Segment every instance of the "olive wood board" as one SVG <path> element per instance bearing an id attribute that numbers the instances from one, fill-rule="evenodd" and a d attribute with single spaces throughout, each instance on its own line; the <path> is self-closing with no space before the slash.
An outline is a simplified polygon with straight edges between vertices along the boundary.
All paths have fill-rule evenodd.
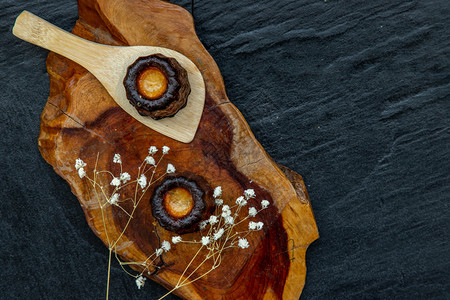
<path id="1" fill-rule="evenodd" d="M 175 165 L 179 173 L 189 172 L 201 177 L 213 187 L 222 186 L 225 204 L 231 203 L 246 189 L 254 189 L 259 199 L 268 199 L 271 205 L 255 217 L 265 224 L 264 229 L 248 236 L 250 247 L 244 251 L 234 250 L 224 252 L 221 266 L 199 280 L 174 291 L 176 295 L 184 299 L 298 299 L 305 283 L 305 255 L 308 245 L 318 238 L 318 231 L 306 189 L 301 176 L 287 168 L 276 164 L 257 141 L 241 113 L 227 98 L 222 77 L 216 64 L 196 36 L 192 16 L 181 7 L 164 1 L 120 0 L 78 0 L 79 18 L 71 33 L 86 39 L 104 45 L 123 46 L 148 45 L 172 49 L 188 57 L 201 71 L 206 89 L 204 110 L 194 139 L 188 144 L 176 141 L 143 125 L 118 106 L 95 76 L 76 63 L 53 52 L 48 55 L 47 67 L 50 78 L 50 95 L 41 116 L 39 147 L 43 156 L 68 183 L 82 206 L 88 223 L 95 234 L 106 244 L 106 234 L 118 235 L 127 219 L 122 211 L 112 206 L 106 210 L 106 218 L 112 222 L 105 230 L 103 226 L 101 212 L 93 195 L 91 186 L 79 178 L 73 166 L 75 159 L 82 158 L 90 166 L 94 166 L 99 152 L 98 167 L 105 170 L 118 170 L 113 161 L 114 153 L 120 153 L 131 175 L 148 153 L 147 148 L 151 145 L 171 147 L 167 161 Z M 161 240 L 169 240 L 174 234 L 163 229 L 153 219 L 148 198 L 139 204 L 136 216 L 130 224 L 116 252 L 121 259 L 129 262 L 142 261 L 157 249 Z M 184 244 L 164 254 L 159 270 L 147 276 L 169 289 L 175 285 L 196 248 Z M 201 236 L 197 232 L 188 234 L 193 238 Z"/>

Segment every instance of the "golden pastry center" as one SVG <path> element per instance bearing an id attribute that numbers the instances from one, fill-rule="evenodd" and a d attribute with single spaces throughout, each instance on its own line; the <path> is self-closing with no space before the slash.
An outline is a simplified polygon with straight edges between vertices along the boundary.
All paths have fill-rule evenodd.
<path id="1" fill-rule="evenodd" d="M 165 193 L 163 201 L 165 209 L 167 213 L 176 218 L 180 218 L 185 216 L 189 214 L 193 208 L 194 204 L 193 198 L 191 194 L 187 189 L 181 187 L 177 187 L 172 189 Z"/>
<path id="2" fill-rule="evenodd" d="M 156 99 L 160 97 L 164 94 L 167 89 L 167 79 L 164 73 L 159 69 L 155 67 L 150 67 L 142 72 L 138 77 L 137 84 L 139 93 L 145 97 L 149 99 Z"/>

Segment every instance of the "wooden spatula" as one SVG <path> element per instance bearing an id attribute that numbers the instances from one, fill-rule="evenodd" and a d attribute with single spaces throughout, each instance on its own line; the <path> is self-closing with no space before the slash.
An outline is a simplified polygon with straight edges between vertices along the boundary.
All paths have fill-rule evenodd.
<path id="1" fill-rule="evenodd" d="M 102 84 L 120 107 L 137 120 L 152 129 L 181 142 L 188 143 L 193 140 L 202 114 L 205 98 L 205 86 L 202 75 L 194 63 L 184 55 L 173 50 L 161 47 L 145 46 L 111 46 L 94 43 L 78 37 L 55 26 L 27 11 L 23 11 L 17 18 L 12 33 L 19 38 L 31 43 L 62 55 L 81 65 L 94 75 Z M 123 82 L 128 67 L 138 58 L 156 53 L 175 58 L 187 72 L 191 90 L 186 107 L 180 110 L 175 116 L 156 121 L 150 117 L 140 115 L 127 99 Z"/>

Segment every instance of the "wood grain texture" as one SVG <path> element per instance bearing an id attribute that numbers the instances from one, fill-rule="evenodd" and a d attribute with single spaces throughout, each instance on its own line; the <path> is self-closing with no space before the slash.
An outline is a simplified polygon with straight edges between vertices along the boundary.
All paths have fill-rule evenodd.
<path id="1" fill-rule="evenodd" d="M 77 64 L 54 53 L 49 54 L 47 65 L 51 85 L 49 98 L 42 115 L 39 145 L 42 155 L 69 184 L 82 205 L 88 222 L 93 231 L 105 242 L 106 236 L 97 202 L 89 185 L 80 180 L 73 167 L 75 158 L 82 158 L 92 167 L 100 151 L 99 168 L 118 171 L 112 162 L 114 153 L 120 153 L 131 176 L 145 156 L 149 145 L 168 145 L 172 153 L 167 159 L 176 166 L 178 172 L 189 172 L 201 176 L 212 186 L 223 186 L 225 202 L 230 202 L 248 188 L 253 188 L 260 199 L 268 199 L 273 205 L 256 217 L 267 225 L 264 230 L 249 236 L 250 247 L 247 252 L 233 250 L 224 253 L 222 266 L 200 280 L 174 292 L 184 299 L 298 299 L 304 284 L 305 272 L 305 253 L 308 245 L 319 236 L 305 187 L 300 175 L 274 162 L 255 139 L 243 117 L 227 98 L 221 75 L 214 61 L 204 48 L 196 36 L 190 14 L 180 7 L 161 1 L 116 0 L 102 1 L 79 0 L 79 20 L 73 30 L 74 34 L 95 42 L 111 45 L 150 45 L 170 48 L 185 55 L 195 63 L 202 73 L 206 86 L 205 108 L 194 140 L 189 144 L 179 143 L 144 126 L 131 117 L 116 104 L 95 77 Z M 162 229 L 152 218 L 149 201 L 142 201 L 116 252 L 126 261 L 142 261 L 159 246 L 160 240 L 169 239 L 173 234 Z M 161 269 L 150 277 L 168 288 L 174 285 L 190 259 L 185 253 L 194 252 L 190 246 L 176 246 L 160 262 Z M 118 209 L 108 209 L 107 218 L 110 223 L 108 234 L 117 237 L 124 227 L 128 217 Z M 192 233 L 187 236 L 193 239 L 200 234 Z"/>

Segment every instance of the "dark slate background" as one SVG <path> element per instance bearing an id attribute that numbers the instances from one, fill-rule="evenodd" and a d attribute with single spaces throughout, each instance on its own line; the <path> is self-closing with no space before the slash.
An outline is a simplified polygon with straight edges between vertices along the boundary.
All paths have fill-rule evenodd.
<path id="1" fill-rule="evenodd" d="M 307 277 L 302 299 L 450 299 L 450 198 L 450 32 L 449 27 L 450 1 L 348 1 L 233 0 L 229 1 L 196 1 L 195 18 L 198 35 L 221 69 L 230 99 L 241 111 L 261 144 L 276 161 L 302 174 L 306 182 L 321 236 L 307 251 Z M 63 299 L 103 299 L 105 294 L 107 250 L 86 225 L 82 209 L 66 184 L 39 155 L 37 144 L 40 116 L 48 95 L 49 85 L 45 65 L 47 51 L 19 40 L 10 33 L 14 19 L 24 8 L 69 31 L 78 17 L 75 0 L 3 0 L 0 5 L 1 47 L 0 55 L 1 189 L 0 298 Z M 111 299 L 153 299 L 165 293 L 163 288 L 148 282 L 143 290 L 138 291 L 133 281 L 114 264 L 112 271 Z M 175 1 L 190 10 L 190 1 Z"/>

